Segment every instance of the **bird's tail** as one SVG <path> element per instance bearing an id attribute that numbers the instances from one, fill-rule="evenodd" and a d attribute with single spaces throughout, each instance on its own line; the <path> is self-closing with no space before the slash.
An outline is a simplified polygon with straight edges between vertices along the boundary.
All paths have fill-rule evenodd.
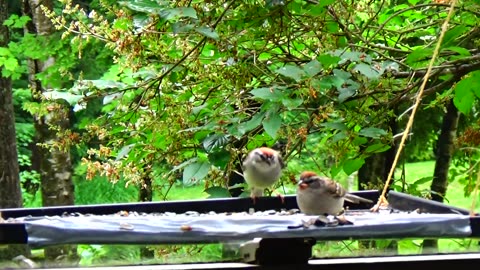
<path id="1" fill-rule="evenodd" d="M 357 204 L 361 202 L 366 203 L 372 203 L 374 202 L 368 199 L 364 198 L 363 198 L 353 194 L 347 193 L 345 196 L 345 200 L 349 201 L 350 202 L 355 203 Z"/>

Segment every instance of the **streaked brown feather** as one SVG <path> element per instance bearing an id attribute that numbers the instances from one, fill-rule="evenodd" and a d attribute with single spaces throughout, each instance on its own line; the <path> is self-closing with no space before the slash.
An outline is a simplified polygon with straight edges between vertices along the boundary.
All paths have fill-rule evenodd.
<path id="1" fill-rule="evenodd" d="M 346 192 L 346 190 L 337 182 L 329 178 L 325 177 L 318 177 L 323 181 L 324 181 L 327 192 L 328 192 L 337 197 L 341 197 L 345 196 Z"/>

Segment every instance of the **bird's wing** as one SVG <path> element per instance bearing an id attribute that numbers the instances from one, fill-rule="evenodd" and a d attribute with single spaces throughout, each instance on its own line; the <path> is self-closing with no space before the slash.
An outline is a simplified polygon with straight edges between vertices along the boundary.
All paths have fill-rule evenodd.
<path id="1" fill-rule="evenodd" d="M 282 157 L 280 156 L 278 156 L 278 160 L 282 169 L 286 167 L 286 165 Z"/>
<path id="2" fill-rule="evenodd" d="M 335 197 L 341 197 L 345 196 L 346 192 L 346 190 L 337 182 L 331 179 L 325 177 L 321 177 L 321 179 L 324 183 L 325 188 L 327 193 L 328 193 L 334 196 Z"/>

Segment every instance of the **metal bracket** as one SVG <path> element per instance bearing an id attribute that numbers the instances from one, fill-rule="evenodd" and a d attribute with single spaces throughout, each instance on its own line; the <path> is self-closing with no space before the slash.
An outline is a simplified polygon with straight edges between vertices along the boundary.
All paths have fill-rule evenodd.
<path id="1" fill-rule="evenodd" d="M 312 257 L 312 248 L 316 241 L 314 238 L 300 238 L 278 239 L 271 238 L 267 239 L 261 238 L 255 238 L 254 240 L 247 242 L 240 246 L 240 254 L 243 261 L 246 262 L 261 265 L 274 265 L 297 264 L 308 264 L 309 259 Z"/>

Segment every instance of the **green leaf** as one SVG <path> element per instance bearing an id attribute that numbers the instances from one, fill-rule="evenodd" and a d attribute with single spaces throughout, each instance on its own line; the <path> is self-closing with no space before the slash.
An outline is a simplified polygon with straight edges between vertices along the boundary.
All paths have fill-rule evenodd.
<path id="1" fill-rule="evenodd" d="M 209 38 L 211 38 L 215 40 L 217 40 L 219 39 L 219 35 L 212 29 L 208 27 L 204 26 L 196 28 L 194 28 L 195 31 Z"/>
<path id="2" fill-rule="evenodd" d="M 7 70 L 11 71 L 15 71 L 18 66 L 19 66 L 18 63 L 17 59 L 12 57 L 8 57 L 3 63 L 3 64 Z"/>
<path id="3" fill-rule="evenodd" d="M 218 149 L 208 153 L 208 159 L 212 165 L 224 169 L 229 162 L 231 158 L 230 152 L 224 149 Z"/>
<path id="4" fill-rule="evenodd" d="M 179 7 L 177 8 L 165 9 L 160 12 L 160 17 L 166 20 L 170 20 L 183 17 L 189 17 L 194 19 L 198 19 L 197 18 L 196 10 L 191 7 Z"/>
<path id="5" fill-rule="evenodd" d="M 335 143 L 336 143 L 348 137 L 348 135 L 346 131 L 341 131 L 337 133 L 332 137 L 332 142 Z"/>
<path id="6" fill-rule="evenodd" d="M 332 66 L 336 66 L 341 59 L 340 57 L 329 54 L 318 55 L 317 59 L 322 65 L 324 67 L 329 68 Z"/>
<path id="7" fill-rule="evenodd" d="M 19 17 L 18 15 L 14 14 L 15 15 L 11 15 L 8 19 L 4 21 L 3 25 L 8 26 L 9 26 L 12 28 L 22 28 L 31 20 L 30 17 L 27 16 L 23 16 Z"/>
<path id="8" fill-rule="evenodd" d="M 340 28 L 338 23 L 336 22 L 327 22 L 326 24 L 326 28 L 328 33 L 335 33 L 335 34 L 339 32 Z"/>
<path id="9" fill-rule="evenodd" d="M 278 101 L 284 98 L 284 92 L 282 91 L 283 87 L 272 87 L 268 88 L 257 88 L 250 91 L 250 92 L 253 96 L 264 100 L 277 101 Z"/>
<path id="10" fill-rule="evenodd" d="M 334 69 L 333 72 L 334 76 L 338 78 L 344 80 L 342 81 L 349 79 L 352 75 L 350 73 L 340 69 Z"/>
<path id="11" fill-rule="evenodd" d="M 276 70 L 275 72 L 282 75 L 293 79 L 298 82 L 299 81 L 301 81 L 302 77 L 307 75 L 306 74 L 302 69 L 297 66 L 293 65 L 288 65 L 288 64 Z"/>
<path id="12" fill-rule="evenodd" d="M 19 16 L 15 14 L 13 15 L 11 15 L 8 19 L 4 20 L 2 25 L 7 26 L 7 27 L 12 25 L 14 24 L 17 19 L 18 21 Z"/>
<path id="13" fill-rule="evenodd" d="M 116 159 L 114 160 L 118 161 L 120 160 L 129 154 L 129 153 L 135 146 L 135 144 L 130 144 L 121 148 L 117 155 Z"/>
<path id="14" fill-rule="evenodd" d="M 181 163 L 181 164 L 174 166 L 170 172 L 171 173 L 181 169 L 185 167 L 198 161 L 198 157 L 193 157 L 195 158 L 192 158 Z M 123 128 L 122 129 L 123 131 Z"/>
<path id="15" fill-rule="evenodd" d="M 355 158 L 357 159 L 353 159 L 345 161 L 343 167 L 344 172 L 348 175 L 349 175 L 357 171 L 362 167 L 365 162 L 366 161 L 362 158 Z"/>
<path id="16" fill-rule="evenodd" d="M 342 60 L 341 59 L 340 63 L 353 62 L 371 62 L 371 57 L 362 52 L 354 51 L 346 51 L 342 49 L 338 49 L 333 52 L 333 55 L 339 56 Z"/>
<path id="17" fill-rule="evenodd" d="M 110 80 L 83 80 L 78 82 L 73 88 L 74 90 L 83 88 L 88 87 L 94 87 L 102 90 L 107 89 L 122 89 L 126 87 L 127 85 L 123 83 Z"/>
<path id="18" fill-rule="evenodd" d="M 210 152 L 218 148 L 220 148 L 226 145 L 229 141 L 229 135 L 223 134 L 214 134 L 207 136 L 203 141 L 203 146 L 206 152 Z"/>
<path id="19" fill-rule="evenodd" d="M 186 166 L 183 172 L 183 184 L 189 186 L 187 185 L 192 185 L 197 183 L 205 178 L 207 175 L 211 166 L 209 162 L 201 161 L 197 161 L 193 163 Z"/>
<path id="20" fill-rule="evenodd" d="M 418 63 L 422 61 L 426 60 L 430 58 L 433 52 L 434 51 L 430 48 L 425 48 L 421 49 L 418 49 L 411 52 L 407 57 L 405 61 L 406 64 L 413 66 Z"/>
<path id="21" fill-rule="evenodd" d="M 316 60 L 313 60 L 303 66 L 303 69 L 308 77 L 312 77 L 319 73 L 322 69 L 321 63 Z"/>
<path id="22" fill-rule="evenodd" d="M 0 56 L 12 56 L 12 54 L 8 48 L 4 47 L 0 47 Z"/>
<path id="23" fill-rule="evenodd" d="M 185 24 L 185 22 L 181 21 L 177 22 L 172 25 L 172 30 L 174 34 L 182 33 L 187 32 L 195 28 L 195 25 L 191 24 Z"/>
<path id="24" fill-rule="evenodd" d="M 337 130 L 343 131 L 347 130 L 347 126 L 342 122 L 327 122 L 320 124 L 321 126 Z"/>
<path id="25" fill-rule="evenodd" d="M 444 38 L 442 43 L 442 47 L 447 46 L 453 46 L 457 44 L 458 43 L 457 38 L 463 34 L 470 29 L 470 28 L 464 25 L 459 25 L 450 29 L 445 33 Z"/>
<path id="26" fill-rule="evenodd" d="M 379 138 L 382 136 L 387 135 L 387 132 L 384 130 L 379 128 L 369 127 L 370 128 L 365 128 L 360 130 L 359 133 L 359 135 L 372 138 Z"/>
<path id="27" fill-rule="evenodd" d="M 363 75 L 370 79 L 378 79 L 381 75 L 381 73 L 377 70 L 371 67 L 371 66 L 364 63 L 360 63 L 355 66 L 354 69 L 355 70 L 359 72 Z"/>
<path id="28" fill-rule="evenodd" d="M 106 95 L 103 100 L 103 104 L 105 105 L 118 100 L 122 98 L 123 94 L 124 93 L 113 93 L 115 94 Z"/>
<path id="29" fill-rule="evenodd" d="M 146 14 L 141 13 L 139 14 L 134 15 L 132 19 L 133 25 L 136 29 L 143 29 L 151 23 L 151 18 Z"/>
<path id="30" fill-rule="evenodd" d="M 283 0 L 266 0 L 265 2 L 267 7 L 270 8 L 274 8 L 278 6 L 283 6 L 285 5 L 285 1 Z"/>
<path id="31" fill-rule="evenodd" d="M 353 141 L 351 142 L 355 145 L 359 146 L 364 144 L 368 142 L 368 139 L 364 137 L 356 136 L 358 137 L 355 137 Z"/>
<path id="32" fill-rule="evenodd" d="M 157 14 L 160 12 L 167 6 L 168 2 L 164 1 L 165 2 L 153 0 L 133 0 L 131 1 L 120 1 L 119 4 L 125 6 L 130 9 L 135 11 L 149 13 Z"/>
<path id="33" fill-rule="evenodd" d="M 461 47 L 453 46 L 449 47 L 444 48 L 444 50 L 449 50 L 457 53 L 461 56 L 471 56 L 471 54 L 469 50 L 465 48 Z"/>
<path id="34" fill-rule="evenodd" d="M 65 100 L 66 101 L 71 105 L 75 105 L 85 96 L 81 95 L 76 95 L 68 92 L 62 91 L 53 90 L 51 91 L 43 92 L 42 94 L 45 98 L 54 100 L 61 99 Z"/>
<path id="35" fill-rule="evenodd" d="M 330 175 L 333 179 L 334 178 L 339 174 L 342 169 L 342 166 L 336 165 L 334 165 L 330 167 Z"/>
<path id="36" fill-rule="evenodd" d="M 242 135 L 251 130 L 257 127 L 261 124 L 263 119 L 265 115 L 265 112 L 257 112 L 250 120 L 246 122 L 244 122 L 238 125 L 237 129 L 240 133 Z"/>
<path id="37" fill-rule="evenodd" d="M 303 99 L 301 98 L 290 98 L 286 97 L 281 100 L 283 105 L 289 109 L 290 110 L 296 108 L 302 104 L 303 103 Z"/>
<path id="38" fill-rule="evenodd" d="M 474 93 L 467 88 L 460 87 L 456 87 L 454 99 L 454 104 L 457 108 L 458 110 L 464 114 L 468 114 L 471 110 L 473 106 L 474 102 L 474 97 L 475 97 Z"/>
<path id="39" fill-rule="evenodd" d="M 342 103 L 349 98 L 355 95 L 357 91 L 355 89 L 349 88 L 341 88 L 337 90 L 339 91 L 338 101 L 341 103 Z"/>
<path id="40" fill-rule="evenodd" d="M 113 28 L 117 30 L 124 30 L 124 31 L 128 30 L 129 27 L 131 22 L 129 19 L 125 18 L 120 18 L 122 19 L 117 19 L 113 24 Z"/>
<path id="41" fill-rule="evenodd" d="M 371 145 L 366 148 L 365 151 L 367 153 L 378 153 L 383 152 L 391 148 L 391 147 L 392 146 L 381 143 L 378 143 Z"/>
<path id="42" fill-rule="evenodd" d="M 231 197 L 231 195 L 228 189 L 222 187 L 216 186 L 214 187 L 210 187 L 204 190 L 204 192 L 205 192 L 209 195 L 208 198 L 226 198 Z"/>
<path id="43" fill-rule="evenodd" d="M 480 70 L 478 70 L 470 73 L 469 73 L 468 77 L 466 77 L 459 82 L 456 86 L 458 86 L 458 84 L 462 84 L 461 85 L 460 87 L 464 87 L 468 88 L 475 94 L 477 98 L 480 98 Z"/>
<path id="44" fill-rule="evenodd" d="M 336 2 L 335 0 L 321 0 L 320 2 L 319 0 L 317 6 L 323 7 L 327 6 Z"/>
<path id="45" fill-rule="evenodd" d="M 461 113 L 468 114 L 471 110 L 475 100 L 475 96 L 480 99 L 480 71 L 474 71 L 460 81 L 453 87 L 454 91 L 454 104 Z"/>
<path id="46" fill-rule="evenodd" d="M 280 128 L 282 123 L 282 119 L 279 114 L 277 108 L 275 108 L 268 111 L 264 120 L 262 123 L 265 130 L 268 135 L 272 138 L 276 138 L 277 133 Z"/>
<path id="47" fill-rule="evenodd" d="M 211 112 L 210 108 L 208 104 L 201 104 L 203 105 L 196 106 L 192 108 L 192 112 L 194 115 L 198 115 L 201 112 L 205 113 L 206 112 Z"/>
<path id="48" fill-rule="evenodd" d="M 414 183 L 416 186 L 428 183 L 432 181 L 432 177 L 431 176 L 427 176 L 427 177 L 420 178 L 414 181 Z"/>
<path id="49" fill-rule="evenodd" d="M 310 9 L 308 10 L 307 14 L 313 16 L 320 16 L 324 14 L 325 14 L 326 10 L 324 7 L 317 5 L 309 5 Z"/>

